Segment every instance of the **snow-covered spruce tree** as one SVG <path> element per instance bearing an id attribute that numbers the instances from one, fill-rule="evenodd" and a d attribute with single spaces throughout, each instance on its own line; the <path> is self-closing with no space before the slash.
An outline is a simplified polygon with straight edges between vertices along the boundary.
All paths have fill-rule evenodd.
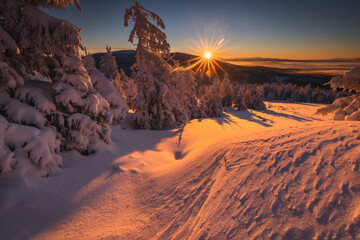
<path id="1" fill-rule="evenodd" d="M 100 62 L 100 69 L 103 74 L 109 79 L 112 81 L 119 80 L 120 76 L 117 65 L 115 56 L 113 56 L 111 51 L 111 47 L 107 46 L 106 45 L 106 50 L 107 52 L 101 57 Z"/>
<path id="2" fill-rule="evenodd" d="M 91 55 L 87 54 L 85 49 L 86 55 L 83 59 L 83 62 L 91 78 L 94 87 L 106 100 L 109 104 L 108 118 L 108 122 L 112 124 L 117 124 L 122 122 L 125 118 L 128 111 L 128 108 L 123 96 L 122 91 L 120 84 L 120 75 L 117 69 L 115 58 L 111 54 L 111 48 L 107 48 L 107 54 L 104 55 L 101 60 L 101 68 L 103 73 L 95 68 L 94 60 Z M 110 72 L 113 70 L 115 73 Z M 119 85 L 119 87 L 116 86 Z"/>
<path id="3" fill-rule="evenodd" d="M 245 91 L 244 93 L 243 100 L 245 107 L 248 108 L 258 110 L 262 110 L 266 109 L 266 106 L 264 102 L 264 94 L 262 86 L 248 86 Z"/>
<path id="4" fill-rule="evenodd" d="M 105 98 L 94 88 L 90 78 L 79 56 L 78 49 L 81 45 L 80 31 L 69 22 L 55 18 L 41 11 L 39 7 L 63 9 L 69 5 L 79 5 L 77 0 L 60 0 L 56 1 L 34 0 L 2 0 L 0 4 L 0 77 L 1 81 L 0 106 L 0 112 L 2 116 L 0 120 L 1 129 L 0 134 L 0 171 L 4 174 L 10 171 L 15 161 L 27 158 L 43 170 L 45 175 L 51 173 L 55 167 L 61 165 L 61 159 L 57 153 L 62 149 L 76 149 L 84 153 L 93 152 L 94 143 L 99 139 L 110 142 L 110 130 L 106 122 L 112 118 L 109 105 Z M 45 81 L 35 81 L 34 79 Z"/>
<path id="5" fill-rule="evenodd" d="M 95 89 L 104 97 L 109 104 L 109 109 L 107 113 L 107 121 L 111 124 L 118 124 L 123 122 L 128 112 L 128 107 L 125 100 L 123 96 L 120 92 L 109 79 L 104 76 L 99 70 L 93 69 L 90 73 L 91 80 Z"/>
<path id="6" fill-rule="evenodd" d="M 336 99 L 332 104 L 320 109 L 315 113 L 325 115 L 334 112 L 333 119 L 335 120 L 339 120 L 360 121 L 360 94 L 359 96 L 360 88 L 360 67 L 354 67 L 347 72 L 342 76 L 338 76 L 331 79 L 329 83 L 333 89 L 341 88 L 345 91 L 355 91 L 357 94 L 350 96 Z"/>
<path id="7" fill-rule="evenodd" d="M 189 63 L 184 71 L 178 71 L 174 72 L 176 81 L 176 94 L 179 99 L 181 104 L 184 106 L 188 119 L 191 119 L 204 117 L 204 114 L 202 114 L 199 104 L 200 103 L 196 95 L 196 87 L 197 85 L 194 71 L 191 69 Z M 179 63 L 175 63 L 175 68 L 179 67 Z"/>
<path id="8" fill-rule="evenodd" d="M 96 69 L 95 65 L 95 61 L 92 55 L 88 52 L 86 48 L 84 46 L 85 55 L 86 56 L 84 56 L 82 61 L 85 68 L 88 72 L 92 72 L 90 71 Z"/>
<path id="9" fill-rule="evenodd" d="M 123 90 L 127 104 L 130 109 L 133 109 L 133 103 L 135 99 L 137 94 L 138 88 L 133 78 L 132 77 L 128 77 L 123 70 L 124 69 L 120 69 L 121 88 Z"/>
<path id="10" fill-rule="evenodd" d="M 200 100 L 201 104 L 201 108 L 205 110 L 204 111 L 207 117 L 219 117 L 223 115 L 222 97 L 220 91 L 220 81 L 218 78 L 214 78 L 211 85 L 207 86 L 206 85 L 206 90 L 204 94 L 202 95 Z"/>
<path id="11" fill-rule="evenodd" d="M 173 128 L 186 121 L 186 114 L 183 107 L 176 95 L 174 88 L 174 83 L 170 80 L 173 75 L 173 68 L 163 57 L 169 56 L 170 50 L 170 46 L 166 40 L 166 36 L 158 27 L 165 29 L 164 23 L 158 15 L 142 7 L 136 2 L 135 6 L 127 9 L 124 18 L 124 25 L 126 28 L 129 24 L 129 20 L 133 21 L 134 25 L 129 37 L 129 42 L 134 43 L 135 36 L 138 39 L 136 53 L 136 65 L 137 71 L 135 77 L 135 81 L 138 85 L 138 93 L 134 102 L 135 113 L 134 116 L 135 123 L 139 128 L 156 129 L 166 129 Z M 150 19 L 156 22 L 156 26 L 150 22 Z"/>
<path id="12" fill-rule="evenodd" d="M 225 73 L 223 81 L 221 82 L 221 86 L 220 91 L 222 98 L 222 106 L 225 107 L 231 107 L 232 105 L 234 94 L 233 86 L 232 85 L 228 74 L 226 73 Z"/>
<path id="13" fill-rule="evenodd" d="M 246 108 L 243 102 L 243 88 L 239 88 L 236 95 L 235 94 L 234 101 L 233 100 L 235 109 L 237 109 L 239 111 L 246 111 Z"/>
<path id="14" fill-rule="evenodd" d="M 106 53 L 101 57 L 100 62 L 100 69 L 103 74 L 109 79 L 118 90 L 125 99 L 125 94 L 122 88 L 121 77 L 119 72 L 118 69 L 115 56 L 113 56 L 111 51 L 111 47 L 107 46 L 106 47 Z"/>

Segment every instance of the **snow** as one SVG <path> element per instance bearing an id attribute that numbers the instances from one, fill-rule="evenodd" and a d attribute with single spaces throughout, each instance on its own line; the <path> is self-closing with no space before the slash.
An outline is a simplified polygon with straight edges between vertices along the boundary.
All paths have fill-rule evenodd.
<path id="1" fill-rule="evenodd" d="M 5 159 L 1 159 L 2 171 L 2 175 L 7 174 L 10 170 L 14 160 L 12 159 L 13 155 L 7 151 L 11 148 L 15 149 L 13 154 L 17 155 L 22 154 L 37 166 L 43 170 L 43 175 L 46 176 L 54 172 L 54 167 L 62 166 L 62 162 L 61 157 L 57 154 L 60 149 L 60 141 L 56 138 L 56 134 L 50 127 L 45 127 L 40 130 L 34 127 L 16 124 L 7 122 L 1 115 L 0 118 L 1 129 L 0 131 L 2 139 L 1 146 L 4 155 L 7 155 Z M 20 156 L 15 157 L 22 160 Z"/>
<path id="2" fill-rule="evenodd" d="M 107 101 L 112 109 L 112 110 L 109 111 L 112 116 L 112 121 L 109 121 L 113 124 L 123 122 L 128 111 L 128 107 L 127 104 L 123 98 L 120 93 L 110 81 L 110 80 L 103 75 L 100 71 L 96 70 L 92 70 L 90 75 L 92 82 L 94 86 L 99 92 Z"/>
<path id="3" fill-rule="evenodd" d="M 18 88 L 15 91 L 15 97 L 23 102 L 26 102 L 34 105 L 36 109 L 44 113 L 49 114 L 53 112 L 57 109 L 56 108 L 54 104 L 50 99 L 46 97 L 46 93 L 42 89 L 34 87 L 30 85 L 26 85 Z"/>
<path id="4" fill-rule="evenodd" d="M 20 51 L 17 46 L 16 43 L 12 37 L 5 31 L 4 30 L 2 26 L 0 26 L 0 51 L 3 52 L 7 49 L 11 49 L 13 51 L 17 53 L 21 52 Z"/>
<path id="5" fill-rule="evenodd" d="M 15 88 L 18 85 L 22 85 L 24 82 L 24 80 L 22 76 L 21 76 L 12 68 L 6 63 L 0 60 L 0 75 L 6 82 L 7 87 L 11 88 Z"/>
<path id="6" fill-rule="evenodd" d="M 338 76 L 331 79 L 329 83 L 330 84 L 332 88 L 336 89 L 337 88 L 341 88 L 345 91 L 346 90 L 360 92 L 360 67 L 353 67 L 347 72 L 345 72 L 343 76 Z"/>
<path id="7" fill-rule="evenodd" d="M 294 104 L 274 102 L 266 102 L 267 110 L 229 111 L 222 117 L 209 119 L 193 120 L 180 129 L 157 131 L 133 129 L 130 124 L 131 119 L 127 119 L 123 128 L 118 126 L 112 127 L 111 145 L 99 142 L 96 153 L 86 156 L 81 155 L 74 151 L 60 154 L 63 159 L 63 169 L 59 169 L 50 178 L 40 178 L 24 161 L 14 169 L 13 173 L 0 181 L 0 231 L 4 239 L 215 239 L 234 239 L 245 238 L 276 239 L 347 238 L 359 238 L 360 209 L 358 203 L 360 196 L 359 173 L 360 167 L 360 123 L 356 121 L 332 121 L 329 116 L 312 115 L 323 105 L 313 104 Z M 88 125 L 74 120 L 75 125 Z"/>
<path id="8" fill-rule="evenodd" d="M 46 122 L 46 118 L 38 111 L 34 108 L 26 104 L 20 102 L 19 100 L 10 98 L 7 94 L 2 92 L 1 94 L 0 92 L 0 110 L 10 119 L 14 122 L 16 123 L 30 125 L 35 126 L 40 129 L 44 127 L 44 125 Z"/>

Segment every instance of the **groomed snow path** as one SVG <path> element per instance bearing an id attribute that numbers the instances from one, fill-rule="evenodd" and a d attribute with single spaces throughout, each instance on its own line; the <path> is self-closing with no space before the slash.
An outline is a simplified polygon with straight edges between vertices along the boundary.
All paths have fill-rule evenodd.
<path id="1" fill-rule="evenodd" d="M 98 153 L 88 156 L 82 156 L 74 152 L 62 154 L 66 166 L 48 178 L 42 178 L 27 165 L 17 167 L 12 175 L 0 181 L 0 239 L 360 239 L 360 122 L 336 122 L 312 115 L 321 105 L 302 104 L 271 103 L 271 107 L 264 111 L 241 112 L 231 111 L 223 118 L 194 120 L 183 129 L 170 131 L 126 130 L 114 127 L 112 135 L 113 142 L 111 146 L 100 146 Z"/>

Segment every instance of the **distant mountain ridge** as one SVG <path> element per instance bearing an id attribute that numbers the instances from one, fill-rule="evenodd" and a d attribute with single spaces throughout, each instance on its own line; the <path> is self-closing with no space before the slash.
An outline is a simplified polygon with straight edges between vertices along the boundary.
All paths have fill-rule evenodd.
<path id="1" fill-rule="evenodd" d="M 265 67 L 245 66 L 241 66 L 221 61 L 216 62 L 228 73 L 231 80 L 241 83 L 255 83 L 260 84 L 268 82 L 293 83 L 299 85 L 305 85 L 310 83 L 314 87 L 329 88 L 323 85 L 327 82 L 331 79 L 331 76 L 316 74 L 296 74 L 292 73 L 292 69 L 284 69 Z M 131 67 L 136 61 L 136 50 L 120 50 L 112 52 L 113 56 L 115 56 L 118 67 L 123 70 L 128 76 L 132 73 Z M 178 52 L 172 53 L 174 59 L 179 61 L 181 64 L 185 64 L 190 61 L 192 63 L 196 62 L 193 59 L 198 56 L 190 54 Z M 100 58 L 106 53 L 96 53 L 92 54 L 95 60 L 97 68 L 100 68 Z M 224 71 L 217 67 L 216 71 L 219 73 L 220 77 L 223 77 Z"/>
<path id="2" fill-rule="evenodd" d="M 255 57 L 245 58 L 241 58 L 238 57 L 234 58 L 224 58 L 220 60 L 225 61 L 269 61 L 274 61 L 293 62 L 337 62 L 360 62 L 360 58 L 344 58 L 324 59 L 307 59 L 303 60 L 295 59 L 291 59 L 271 58 Z"/>

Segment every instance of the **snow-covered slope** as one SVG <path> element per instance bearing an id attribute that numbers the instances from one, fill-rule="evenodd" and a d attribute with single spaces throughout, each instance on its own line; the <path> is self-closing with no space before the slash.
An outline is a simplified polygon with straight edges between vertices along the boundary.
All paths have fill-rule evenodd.
<path id="1" fill-rule="evenodd" d="M 41 178 L 28 166 L 18 166 L 10 177 L 0 180 L 0 231 L 3 239 L 207 239 L 328 239 L 336 238 L 355 239 L 360 237 L 360 182 L 360 122 L 341 122 L 332 121 L 312 115 L 321 106 L 312 104 L 267 103 L 267 110 L 247 112 L 230 111 L 222 118 L 193 120 L 182 129 L 167 131 L 136 130 L 113 127 L 112 136 L 112 145 L 99 145 L 97 153 L 89 156 L 82 156 L 75 152 L 62 154 L 65 168 L 48 178 Z"/>

